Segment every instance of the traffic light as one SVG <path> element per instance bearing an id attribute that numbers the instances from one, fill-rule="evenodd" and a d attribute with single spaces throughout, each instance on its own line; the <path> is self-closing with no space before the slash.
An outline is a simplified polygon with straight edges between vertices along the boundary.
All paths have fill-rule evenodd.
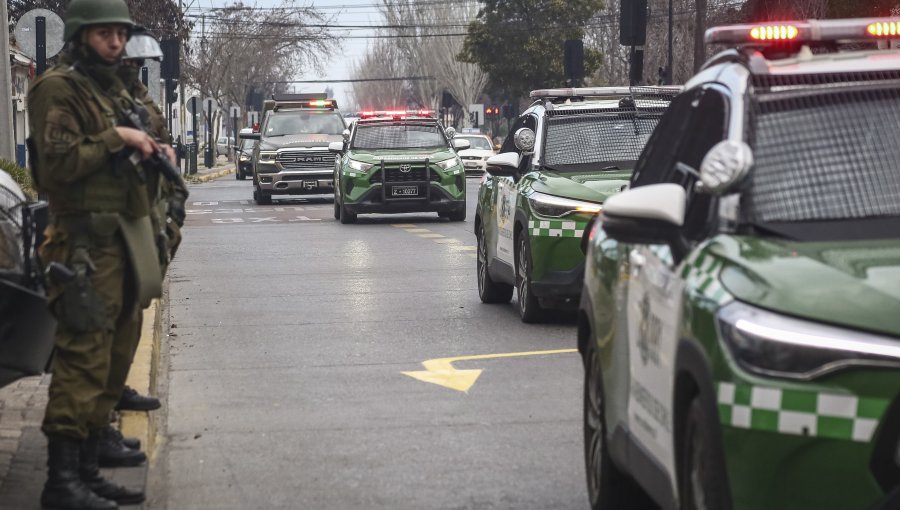
<path id="1" fill-rule="evenodd" d="M 165 79 L 165 100 L 167 104 L 171 104 L 176 102 L 178 98 L 178 80 L 174 79 Z"/>
<path id="2" fill-rule="evenodd" d="M 485 108 L 485 117 L 498 117 L 500 114 L 500 107 L 498 106 L 490 106 Z"/>

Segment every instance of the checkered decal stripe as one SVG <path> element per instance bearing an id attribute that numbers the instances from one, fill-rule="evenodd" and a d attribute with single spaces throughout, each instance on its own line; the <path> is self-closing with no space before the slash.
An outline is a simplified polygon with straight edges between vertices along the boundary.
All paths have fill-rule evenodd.
<path id="1" fill-rule="evenodd" d="M 723 264 L 721 260 L 707 253 L 703 250 L 696 250 L 682 264 L 680 273 L 689 288 L 693 289 L 709 299 L 723 305 L 732 300 L 731 296 L 719 282 L 718 276 Z"/>
<path id="2" fill-rule="evenodd" d="M 587 222 L 570 221 L 560 220 L 531 220 L 529 223 L 529 229 L 532 236 L 551 237 L 581 238 L 587 225 Z"/>
<path id="3" fill-rule="evenodd" d="M 822 393 L 723 382 L 718 384 L 718 405 L 721 423 L 733 427 L 795 435 L 867 442 L 871 441 L 880 419 L 890 403 L 885 399 L 864 398 L 851 395 Z"/>

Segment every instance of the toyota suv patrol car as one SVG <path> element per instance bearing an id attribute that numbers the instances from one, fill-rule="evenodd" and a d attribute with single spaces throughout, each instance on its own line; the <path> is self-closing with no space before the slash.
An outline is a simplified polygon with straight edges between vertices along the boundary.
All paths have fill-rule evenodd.
<path id="1" fill-rule="evenodd" d="M 332 179 L 334 156 L 328 150 L 328 143 L 341 140 L 346 125 L 333 99 L 318 99 L 314 96 L 301 95 L 281 96 L 266 102 L 264 117 L 259 133 L 240 134 L 241 138 L 260 140 L 254 147 L 252 159 L 254 192 L 253 197 L 257 204 L 264 205 L 271 204 L 273 195 L 325 194 L 333 192 Z"/>
<path id="2" fill-rule="evenodd" d="M 360 119 L 354 122 L 346 141 L 332 143 L 329 148 L 339 156 L 334 164 L 333 176 L 335 192 L 334 217 L 344 223 L 354 223 L 359 213 L 391 213 L 434 212 L 453 221 L 463 221 L 466 216 L 466 190 L 464 168 L 455 151 L 469 148 L 469 141 L 454 140 L 452 127 L 445 132 L 440 123 L 430 112 L 422 111 L 411 112 L 390 111 L 386 112 L 363 112 Z"/>
<path id="3" fill-rule="evenodd" d="M 706 42 L 736 46 L 710 59 L 665 113 L 636 166 L 628 190 L 607 200 L 599 223 L 591 230 L 578 328 L 578 346 L 584 358 L 584 443 L 590 501 L 594 509 L 646 508 L 645 494 L 665 509 L 887 510 L 900 508 L 900 129 L 900 51 L 873 49 L 900 35 L 900 19 L 814 21 L 720 27 L 706 31 Z"/>
<path id="4" fill-rule="evenodd" d="M 537 90 L 530 94 L 537 101 L 516 120 L 498 155 L 487 158 L 487 173 L 480 184 L 474 229 L 478 245 L 477 279 L 480 298 L 485 303 L 507 303 L 517 288 L 520 318 L 525 322 L 540 321 L 546 308 L 576 308 L 582 285 L 584 257 L 581 247 L 582 233 L 600 210 L 604 201 L 627 184 L 633 166 L 668 102 L 677 92 L 678 88 L 636 87 Z"/>

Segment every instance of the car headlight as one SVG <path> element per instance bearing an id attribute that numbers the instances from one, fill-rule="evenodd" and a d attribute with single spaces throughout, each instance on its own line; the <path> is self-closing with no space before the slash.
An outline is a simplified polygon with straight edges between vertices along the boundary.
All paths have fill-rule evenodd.
<path id="1" fill-rule="evenodd" d="M 268 163 L 274 163 L 277 155 L 277 151 L 259 151 L 259 162 Z"/>
<path id="2" fill-rule="evenodd" d="M 722 307 L 717 316 L 719 333 L 735 361 L 748 371 L 766 375 L 795 379 L 808 380 L 848 366 L 860 365 L 881 366 L 900 366 L 900 342 L 882 336 L 846 329 L 778 314 L 737 302 Z"/>
<path id="3" fill-rule="evenodd" d="M 577 212 L 595 214 L 600 212 L 602 208 L 601 204 L 570 199 L 549 195 L 539 192 L 535 192 L 528 196 L 528 201 L 532 211 L 536 214 L 545 217 L 560 217 Z"/>
<path id="4" fill-rule="evenodd" d="M 437 165 L 443 170 L 448 170 L 456 166 L 461 164 L 461 160 L 457 156 L 449 159 L 435 163 Z"/>
<path id="5" fill-rule="evenodd" d="M 244 162 L 249 161 L 251 157 L 246 154 L 242 153 L 239 158 L 239 161 Z"/>
<path id="6" fill-rule="evenodd" d="M 366 172 L 374 166 L 373 164 L 363 162 L 351 159 L 348 159 L 347 165 L 350 169 L 361 172 Z"/>

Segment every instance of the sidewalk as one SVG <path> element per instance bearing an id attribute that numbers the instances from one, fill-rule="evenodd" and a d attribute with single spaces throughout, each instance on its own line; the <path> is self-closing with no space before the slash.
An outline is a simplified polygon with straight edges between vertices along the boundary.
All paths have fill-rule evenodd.
<path id="1" fill-rule="evenodd" d="M 47 393 L 51 375 L 45 374 L 21 379 L 0 389 L 0 509 L 40 510 L 39 498 L 46 476 L 46 437 L 39 431 L 48 397 Z M 155 394 L 158 347 L 165 335 L 161 330 L 164 320 L 158 310 L 166 310 L 165 306 L 155 304 L 145 311 L 142 337 L 127 383 L 143 394 Z M 155 446 L 155 420 L 145 412 L 128 412 L 121 415 L 117 423 L 125 434 L 138 437 L 151 463 Z M 128 487 L 145 487 L 148 467 L 147 463 L 139 467 L 110 469 L 102 470 L 104 476 Z M 208 169 L 199 164 L 197 174 L 185 176 L 185 180 L 191 183 L 205 182 L 234 172 L 235 165 L 221 157 L 214 168 Z"/>

